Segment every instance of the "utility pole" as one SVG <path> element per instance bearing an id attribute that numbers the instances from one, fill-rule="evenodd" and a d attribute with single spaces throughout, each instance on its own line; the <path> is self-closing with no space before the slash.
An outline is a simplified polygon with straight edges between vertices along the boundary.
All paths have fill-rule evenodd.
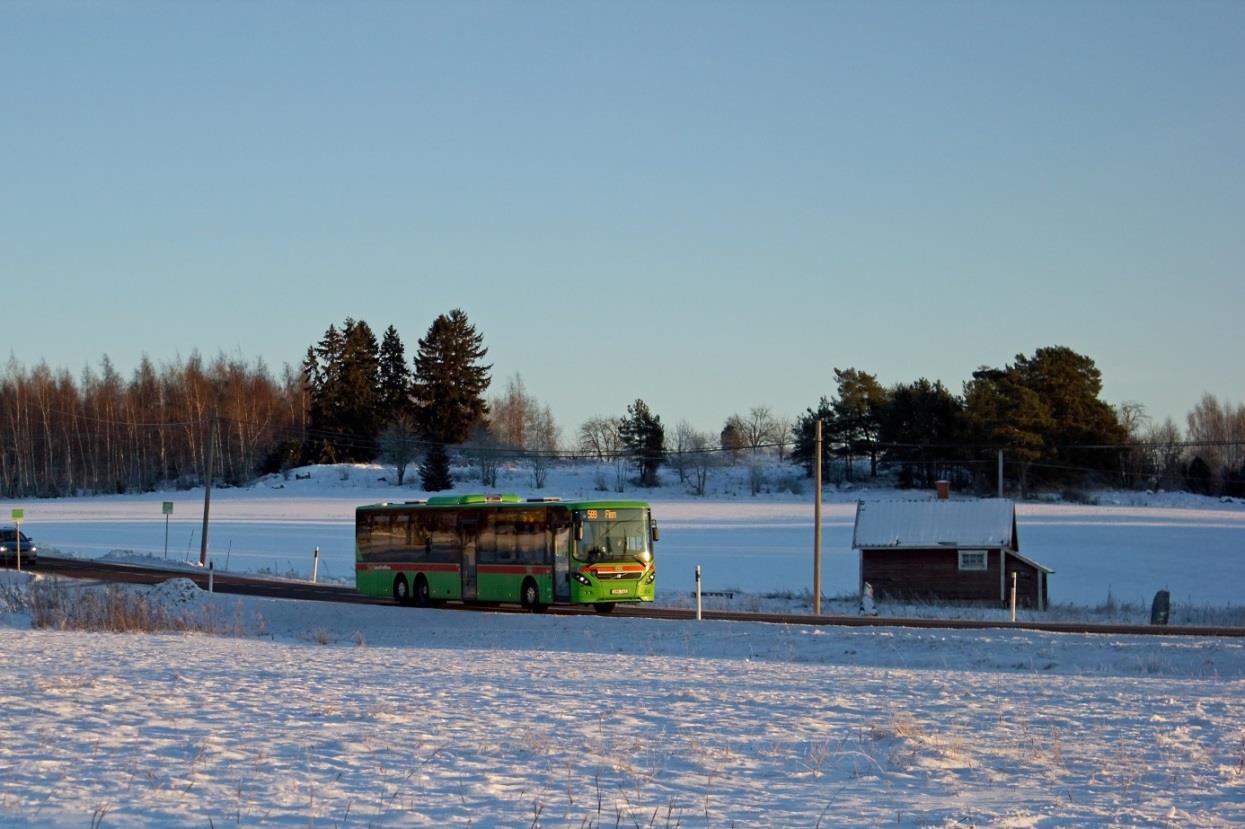
<path id="1" fill-rule="evenodd" d="M 1004 496 L 1004 480 L 1003 476 L 1004 472 L 1003 450 L 1000 448 L 998 452 L 998 496 L 1001 500 Z"/>
<path id="2" fill-rule="evenodd" d="M 207 448 L 204 504 L 201 540 L 200 565 L 207 566 L 210 498 L 212 485 L 215 446 L 217 438 L 217 416 L 213 414 L 211 422 L 209 442 Z"/>
<path id="3" fill-rule="evenodd" d="M 821 513 L 822 501 L 822 465 L 823 459 L 822 440 L 822 423 L 819 417 L 815 423 L 814 458 L 814 486 L 815 492 L 814 515 L 814 550 L 813 573 L 813 615 L 821 615 L 821 563 L 822 529 Z"/>

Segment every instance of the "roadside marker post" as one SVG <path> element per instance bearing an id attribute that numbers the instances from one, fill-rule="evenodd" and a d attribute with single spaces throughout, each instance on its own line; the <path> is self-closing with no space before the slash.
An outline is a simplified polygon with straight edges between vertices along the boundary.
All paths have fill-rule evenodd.
<path id="1" fill-rule="evenodd" d="M 696 601 L 696 617 L 697 621 L 702 621 L 702 607 L 701 584 L 701 568 L 698 564 L 695 569 Z"/>
<path id="2" fill-rule="evenodd" d="M 166 526 L 164 549 L 164 559 L 168 558 L 169 521 L 169 517 L 173 512 L 173 501 L 162 501 L 162 512 L 165 518 Z"/>
<path id="3" fill-rule="evenodd" d="M 21 564 L 21 527 L 24 516 L 24 509 L 14 507 L 11 511 L 11 518 L 14 522 L 16 526 L 15 538 L 16 564 L 16 570 L 20 573 L 22 569 Z"/>
<path id="4" fill-rule="evenodd" d="M 313 555 L 313 565 L 312 582 L 317 584 L 318 578 L 318 568 L 320 553 L 319 547 L 316 547 Z"/>

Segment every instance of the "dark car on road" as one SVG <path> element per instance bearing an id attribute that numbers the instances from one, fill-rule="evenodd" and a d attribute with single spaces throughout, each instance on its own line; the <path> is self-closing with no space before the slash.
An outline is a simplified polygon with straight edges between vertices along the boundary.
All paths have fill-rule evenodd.
<path id="1" fill-rule="evenodd" d="M 37 558 L 37 547 L 28 536 L 13 527 L 0 527 L 0 564 L 16 564 L 18 552 L 18 543 L 20 539 L 20 549 L 21 561 L 22 565 L 35 562 Z"/>

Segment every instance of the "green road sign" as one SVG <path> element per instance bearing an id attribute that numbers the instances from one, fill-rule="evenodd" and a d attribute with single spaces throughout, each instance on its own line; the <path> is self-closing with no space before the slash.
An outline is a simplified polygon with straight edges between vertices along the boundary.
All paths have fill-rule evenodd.
<path id="1" fill-rule="evenodd" d="M 162 514 L 169 515 L 173 513 L 173 509 L 174 503 L 171 501 L 162 501 Z"/>
<path id="2" fill-rule="evenodd" d="M 15 521 L 21 521 L 24 517 L 24 509 L 16 508 L 11 510 L 11 519 Z"/>

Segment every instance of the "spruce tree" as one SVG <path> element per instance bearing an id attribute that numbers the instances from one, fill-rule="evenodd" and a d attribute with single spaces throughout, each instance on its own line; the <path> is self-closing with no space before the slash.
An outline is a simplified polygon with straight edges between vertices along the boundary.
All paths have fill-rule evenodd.
<path id="1" fill-rule="evenodd" d="M 444 444 L 437 442 L 430 445 L 419 468 L 419 472 L 422 488 L 428 492 L 433 492 L 451 489 L 454 485 L 450 469 L 449 457 Z"/>
<path id="2" fill-rule="evenodd" d="M 413 390 L 417 422 L 422 432 L 429 440 L 449 444 L 463 443 L 468 437 L 473 425 L 488 412 L 483 395 L 489 385 L 491 365 L 480 364 L 488 350 L 482 346 L 483 338 L 469 322 L 463 310 L 454 309 L 447 315 L 440 315 L 430 327 L 425 337 L 419 340 L 415 363 Z"/>
<path id="3" fill-rule="evenodd" d="M 378 377 L 379 371 L 378 344 L 370 326 L 364 321 L 347 318 L 343 327 L 343 342 L 339 375 L 340 412 L 337 427 L 343 434 L 341 454 L 346 460 L 359 461 L 373 460 L 377 453 L 376 438 L 380 429 Z"/>
<path id="4" fill-rule="evenodd" d="M 390 325 L 384 333 L 379 350 L 378 403 L 379 416 L 382 426 L 395 423 L 404 415 L 413 416 L 411 404 L 411 373 L 407 365 L 404 346 L 394 326 Z"/>

